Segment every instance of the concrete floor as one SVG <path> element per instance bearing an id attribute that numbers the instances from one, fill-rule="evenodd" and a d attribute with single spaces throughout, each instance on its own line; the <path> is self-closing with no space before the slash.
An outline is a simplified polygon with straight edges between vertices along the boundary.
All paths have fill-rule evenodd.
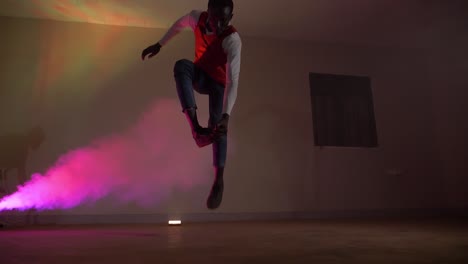
<path id="1" fill-rule="evenodd" d="M 204 223 L 186 223 L 181 226 L 171 227 L 164 225 L 68 226 L 31 227 L 0 230 L 0 264 L 47 263 L 102 263 L 157 263 L 223 263 L 367 263 L 468 263 L 468 225 L 466 221 L 452 220 L 316 220 L 309 221 L 234 222 Z"/>

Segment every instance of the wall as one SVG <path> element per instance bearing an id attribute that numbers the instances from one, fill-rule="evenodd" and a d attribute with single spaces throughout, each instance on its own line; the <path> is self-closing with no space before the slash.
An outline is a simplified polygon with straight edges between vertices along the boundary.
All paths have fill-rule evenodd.
<path id="1" fill-rule="evenodd" d="M 468 79 L 466 75 L 468 71 L 468 62 L 466 59 L 468 55 L 466 48 L 468 44 L 468 36 L 463 28 L 451 28 L 451 33 L 450 37 L 444 38 L 438 38 L 422 59 L 426 69 L 426 73 L 425 77 L 432 96 L 431 104 L 436 123 L 435 129 L 436 139 L 436 144 L 442 160 L 443 168 L 444 182 L 443 186 L 446 199 L 447 206 L 451 208 L 466 208 L 468 204 L 468 197 L 466 194 L 468 183 L 468 140 L 466 136 L 468 133 L 468 123 L 466 119 L 468 112 L 466 105 L 466 98 L 468 98 Z"/>
<path id="2" fill-rule="evenodd" d="M 467 169 L 459 170 L 467 151 L 450 139 L 453 132 L 461 120 L 452 113 L 461 111 L 461 94 L 450 96 L 438 86 L 446 78 L 436 78 L 436 69 L 428 66 L 423 59 L 432 51 L 407 50 L 282 41 L 244 37 L 241 76 L 238 98 L 230 124 L 229 157 L 225 180 L 225 198 L 218 214 L 305 212 L 323 214 L 346 211 L 388 210 L 410 208 L 442 208 L 467 206 L 459 184 Z M 165 214 L 174 215 L 207 213 L 204 204 L 212 181 L 211 149 L 197 149 L 191 140 L 188 127 L 178 105 L 172 73 L 173 63 L 180 58 L 193 58 L 193 36 L 189 33 L 182 33 L 155 58 L 144 62 L 139 58 L 142 49 L 158 40 L 165 31 L 156 29 L 130 28 L 24 19 L 0 18 L 0 31 L 5 37 L 1 44 L 0 107 L 1 132 L 25 130 L 38 123 L 44 127 L 48 138 L 40 149 L 31 154 L 27 171 L 44 173 L 66 152 L 88 146 L 95 140 L 117 136 L 134 143 L 135 135 L 128 132 L 137 127 L 154 133 L 145 133 L 151 142 L 166 142 L 149 153 L 137 153 L 147 162 L 143 166 L 127 153 L 121 155 L 133 161 L 119 175 L 137 189 L 145 187 L 145 197 L 119 199 L 119 189 L 99 201 L 70 209 L 42 213 L 64 215 Z M 318 148 L 313 146 L 312 124 L 308 72 L 365 75 L 371 76 L 380 148 L 372 149 L 334 148 Z M 448 89 L 461 89 L 462 78 L 455 77 Z M 207 98 L 197 95 L 199 106 L 207 105 Z M 136 170 L 142 175 L 133 180 L 127 173 Z M 207 109 L 201 106 L 201 120 L 207 119 Z M 151 177 L 153 171 L 161 171 L 161 176 Z M 445 93 L 444 101 L 433 99 Z M 150 154 L 163 161 L 152 161 Z"/>

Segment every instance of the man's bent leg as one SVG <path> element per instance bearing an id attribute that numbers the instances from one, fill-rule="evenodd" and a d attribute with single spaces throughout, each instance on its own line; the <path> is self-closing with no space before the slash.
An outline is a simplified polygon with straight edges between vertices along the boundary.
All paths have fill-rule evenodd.
<path id="1" fill-rule="evenodd" d="M 206 128 L 202 128 L 199 124 L 196 112 L 197 107 L 196 104 L 193 89 L 193 83 L 196 78 L 196 74 L 194 62 L 184 59 L 181 60 L 177 61 L 174 67 L 174 75 L 179 99 L 184 113 L 186 117 L 192 131 L 192 134 L 198 146 L 201 147 L 211 144 L 212 140 L 211 139 L 210 130 Z"/>
<path id="2" fill-rule="evenodd" d="M 193 89 L 193 82 L 195 79 L 195 65 L 191 61 L 184 59 L 179 60 L 175 63 L 174 70 L 174 75 L 178 96 L 183 110 L 192 108 L 197 110 Z"/>

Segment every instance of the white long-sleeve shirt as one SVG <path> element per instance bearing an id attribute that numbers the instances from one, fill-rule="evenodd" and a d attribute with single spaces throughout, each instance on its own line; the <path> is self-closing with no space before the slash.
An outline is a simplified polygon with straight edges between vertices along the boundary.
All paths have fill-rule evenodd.
<path id="1" fill-rule="evenodd" d="M 231 114 L 234 105 L 237 97 L 237 93 L 241 59 L 241 52 L 242 44 L 241 39 L 238 33 L 236 32 L 226 37 L 222 42 L 222 46 L 227 56 L 226 71 L 226 86 L 224 96 L 223 113 Z M 173 24 L 159 42 L 160 46 L 165 46 L 170 40 L 184 29 L 186 28 L 190 28 L 195 31 L 202 11 L 194 10 L 180 18 Z M 212 32 L 207 32 L 207 34 L 216 34 Z"/>

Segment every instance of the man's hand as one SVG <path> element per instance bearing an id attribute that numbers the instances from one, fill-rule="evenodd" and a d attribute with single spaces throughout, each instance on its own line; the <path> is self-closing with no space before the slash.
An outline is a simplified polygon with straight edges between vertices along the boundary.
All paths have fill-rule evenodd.
<path id="1" fill-rule="evenodd" d="M 215 128 L 215 135 L 219 135 L 218 136 L 223 134 L 227 134 L 228 130 L 229 115 L 226 113 L 225 112 L 222 116 L 221 120 L 218 123 Z"/>
<path id="2" fill-rule="evenodd" d="M 154 56 L 159 53 L 160 49 L 161 49 L 161 45 L 158 43 L 155 44 L 150 46 L 143 50 L 142 54 L 141 55 L 142 60 L 144 60 L 147 55 L 149 54 L 148 58 L 150 58 Z"/>

